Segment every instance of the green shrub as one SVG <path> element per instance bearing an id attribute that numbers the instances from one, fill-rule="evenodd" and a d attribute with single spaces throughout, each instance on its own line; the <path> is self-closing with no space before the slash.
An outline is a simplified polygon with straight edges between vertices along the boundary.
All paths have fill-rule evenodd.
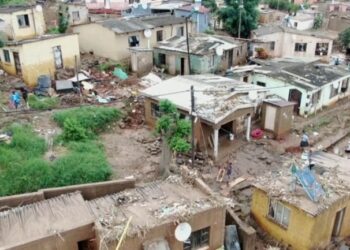
<path id="1" fill-rule="evenodd" d="M 76 141 L 85 140 L 89 137 L 88 134 L 87 130 L 83 127 L 81 125 L 76 119 L 69 118 L 64 121 L 64 131 L 62 136 L 65 141 Z"/>
<path id="2" fill-rule="evenodd" d="M 56 112 L 54 115 L 54 121 L 56 121 L 60 127 L 64 128 L 64 122 L 68 119 L 74 119 L 84 128 L 89 132 L 96 133 L 102 131 L 112 122 L 119 120 L 121 117 L 121 112 L 115 108 L 105 107 L 97 107 L 92 106 L 88 107 L 84 107 L 78 108 L 62 111 Z"/>
<path id="3" fill-rule="evenodd" d="M 57 97 L 40 97 L 33 95 L 29 95 L 28 101 L 30 108 L 38 110 L 47 110 L 55 108 L 59 105 L 59 98 Z"/>

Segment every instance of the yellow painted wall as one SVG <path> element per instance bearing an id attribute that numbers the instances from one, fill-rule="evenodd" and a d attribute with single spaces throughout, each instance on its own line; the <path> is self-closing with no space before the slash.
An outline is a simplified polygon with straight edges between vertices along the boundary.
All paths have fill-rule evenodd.
<path id="1" fill-rule="evenodd" d="M 50 39 L 42 40 L 17 46 L 6 47 L 2 48 L 10 50 L 11 64 L 4 63 L 4 58 L 3 51 L 0 51 L 0 54 L 4 70 L 11 74 L 15 74 L 14 62 L 12 52 L 14 51 L 18 51 L 20 57 L 23 79 L 27 85 L 32 86 L 36 85 L 37 79 L 40 75 L 50 74 L 54 78 L 55 69 L 53 47 L 57 46 L 61 46 L 63 62 L 63 66 L 66 67 L 74 68 L 75 64 L 75 56 L 78 56 L 78 63 L 80 58 L 78 39 L 78 37 L 76 34 L 61 36 Z"/>
<path id="2" fill-rule="evenodd" d="M 0 14 L 0 19 L 3 19 L 9 27 L 6 32 L 8 36 L 12 39 L 17 40 L 22 40 L 27 38 L 31 38 L 36 36 L 44 34 L 46 29 L 44 17 L 43 12 L 37 11 L 34 7 L 33 9 L 29 9 L 15 12 L 11 14 Z M 20 28 L 18 24 L 17 17 L 19 15 L 23 15 L 28 13 L 29 19 L 29 27 Z"/>
<path id="3" fill-rule="evenodd" d="M 288 229 L 286 229 L 281 226 L 268 217 L 269 199 L 266 193 L 260 189 L 254 188 L 251 210 L 254 217 L 259 225 L 268 233 L 278 240 L 290 245 L 297 250 L 307 250 L 319 247 L 324 247 L 329 244 L 336 214 L 336 212 L 345 207 L 347 207 L 345 214 L 340 236 L 343 237 L 350 235 L 350 209 L 350 202 L 349 197 L 347 200 L 338 202 L 331 207 L 326 211 L 316 217 L 313 217 L 305 212 L 291 205 L 284 203 L 283 204 L 291 210 Z"/>
<path id="4" fill-rule="evenodd" d="M 93 51 L 95 55 L 96 55 L 118 61 L 129 58 L 130 56 L 128 37 L 134 35 L 138 35 L 140 42 L 140 48 L 148 48 L 148 40 L 144 35 L 143 31 L 129 33 L 127 34 L 116 34 L 112 31 L 98 24 L 92 23 L 90 24 L 74 26 L 72 27 L 74 32 L 79 34 L 79 43 L 81 51 L 86 52 Z M 157 43 L 156 38 L 156 31 L 162 29 L 164 30 L 163 35 L 164 40 L 176 35 L 177 28 L 183 26 L 185 31 L 185 24 L 179 24 L 175 25 L 172 25 L 156 28 L 152 30 L 152 35 L 150 39 L 150 45 L 151 49 Z M 191 30 L 191 27 L 188 28 Z"/>

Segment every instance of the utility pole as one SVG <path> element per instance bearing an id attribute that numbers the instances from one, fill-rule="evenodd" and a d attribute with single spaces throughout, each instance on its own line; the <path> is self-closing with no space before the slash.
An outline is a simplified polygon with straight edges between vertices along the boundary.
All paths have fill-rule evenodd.
<path id="1" fill-rule="evenodd" d="M 243 6 L 243 0 L 240 0 L 239 5 L 239 21 L 238 34 L 238 38 L 242 37 L 241 36 L 241 14 Z"/>
<path id="2" fill-rule="evenodd" d="M 191 137 L 192 135 L 191 142 L 191 162 L 192 168 L 194 168 L 195 152 L 195 146 L 194 139 L 195 141 L 194 130 L 194 122 L 195 118 L 194 114 L 195 110 L 195 103 L 194 92 L 194 88 L 192 84 L 191 86 L 190 92 L 191 96 Z"/>
<path id="3" fill-rule="evenodd" d="M 186 36 L 187 52 L 188 68 L 188 73 L 190 76 L 191 72 L 191 68 L 190 55 L 189 40 L 188 24 L 188 20 L 192 15 L 192 14 L 189 16 L 185 17 L 186 29 Z"/>

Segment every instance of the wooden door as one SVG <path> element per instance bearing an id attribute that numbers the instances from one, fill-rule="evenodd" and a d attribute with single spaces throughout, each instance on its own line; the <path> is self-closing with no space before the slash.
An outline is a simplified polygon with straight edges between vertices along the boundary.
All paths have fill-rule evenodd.
<path id="1" fill-rule="evenodd" d="M 13 52 L 14 62 L 15 64 L 16 74 L 20 75 L 22 74 L 21 65 L 19 54 L 18 52 Z"/>

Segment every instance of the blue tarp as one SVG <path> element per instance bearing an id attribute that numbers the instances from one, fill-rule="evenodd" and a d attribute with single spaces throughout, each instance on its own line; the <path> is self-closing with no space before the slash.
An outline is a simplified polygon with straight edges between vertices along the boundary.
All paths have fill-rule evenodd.
<path id="1" fill-rule="evenodd" d="M 325 193 L 321 185 L 319 184 L 314 175 L 309 168 L 305 168 L 303 169 L 294 169 L 293 173 L 296 177 L 297 179 L 303 187 L 305 191 L 311 200 L 315 202 L 318 202 L 320 197 L 324 195 Z"/>

